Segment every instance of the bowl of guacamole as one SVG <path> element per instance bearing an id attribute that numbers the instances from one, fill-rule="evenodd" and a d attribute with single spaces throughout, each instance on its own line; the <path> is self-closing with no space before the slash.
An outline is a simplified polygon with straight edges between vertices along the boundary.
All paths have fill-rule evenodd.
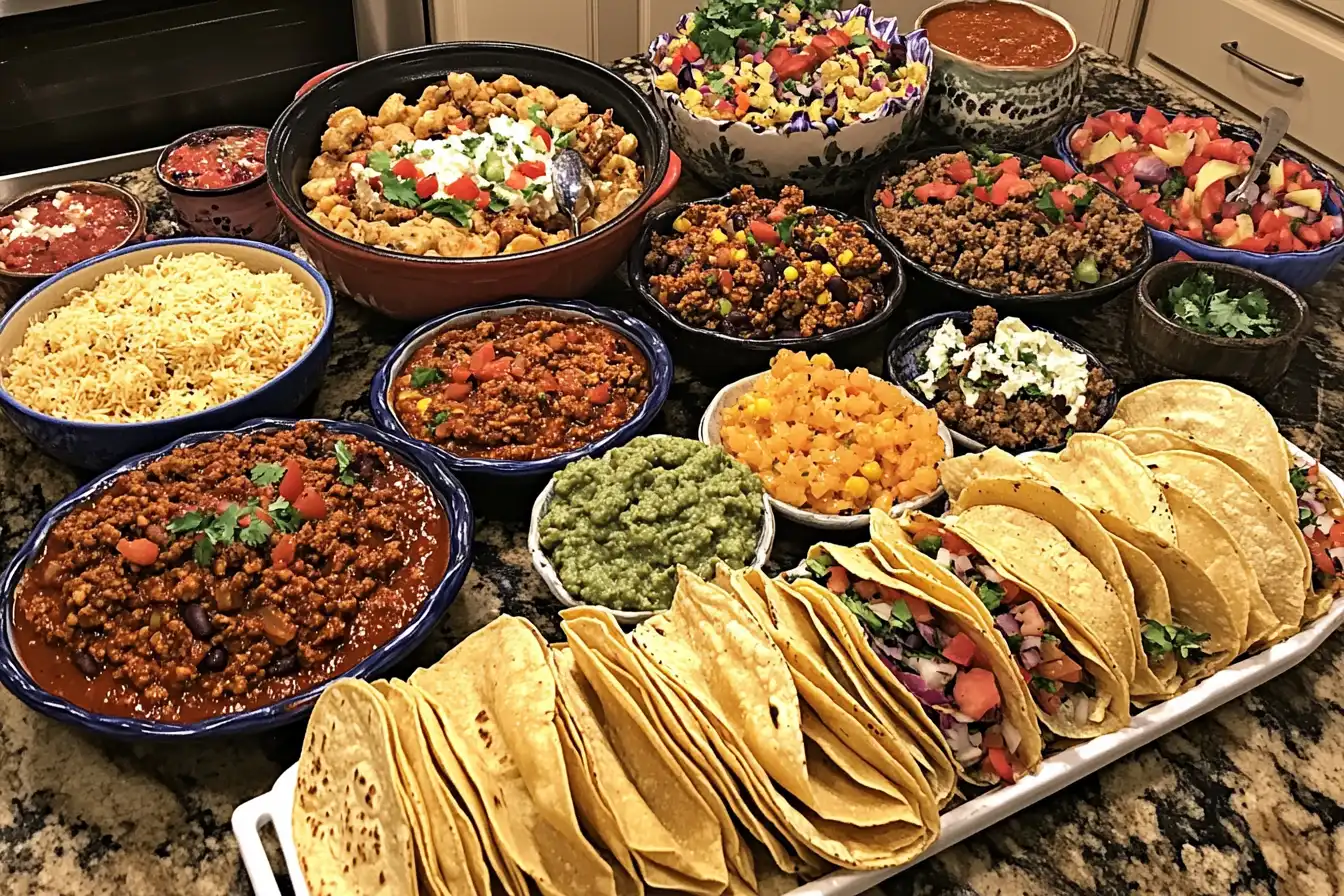
<path id="1" fill-rule="evenodd" d="M 671 605 L 678 564 L 710 580 L 719 560 L 734 568 L 765 564 L 774 540 L 774 520 L 759 477 L 720 448 L 694 440 L 665 436 L 640 437 L 601 456 L 579 459 L 555 473 L 534 504 L 528 541 L 534 566 L 556 598 L 568 606 L 598 605 L 612 610 L 621 622 L 637 622 Z"/>

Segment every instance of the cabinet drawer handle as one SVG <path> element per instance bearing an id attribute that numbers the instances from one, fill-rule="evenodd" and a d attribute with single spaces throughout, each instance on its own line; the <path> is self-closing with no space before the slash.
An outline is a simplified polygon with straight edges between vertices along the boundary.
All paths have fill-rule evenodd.
<path id="1" fill-rule="evenodd" d="M 1303 75 L 1289 73 L 1269 66 L 1247 55 L 1238 49 L 1238 41 L 1228 41 L 1221 43 L 1221 49 L 1236 58 L 1277 79 L 1296 87 L 1303 86 L 1305 79 Z"/>

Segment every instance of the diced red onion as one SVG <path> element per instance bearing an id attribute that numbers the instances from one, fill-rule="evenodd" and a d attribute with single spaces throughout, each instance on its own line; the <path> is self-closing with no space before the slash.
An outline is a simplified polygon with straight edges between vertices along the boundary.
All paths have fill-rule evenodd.
<path id="1" fill-rule="evenodd" d="M 967 573 L 975 567 L 969 555 L 954 555 L 952 560 L 954 569 L 959 575 Z"/>
<path id="2" fill-rule="evenodd" d="M 1029 670 L 1033 669 L 1041 663 L 1041 657 L 1038 649 L 1022 649 L 1019 653 L 1019 659 L 1024 668 Z"/>
<path id="3" fill-rule="evenodd" d="M 878 639 L 870 639 L 873 646 L 878 653 L 895 662 L 899 662 L 903 659 L 904 653 L 904 648 L 898 644 L 889 644 L 882 640 Z"/>
<path id="4" fill-rule="evenodd" d="M 1005 720 L 1001 724 L 1001 732 L 1003 736 L 1006 747 L 1009 753 L 1016 753 L 1021 741 L 1021 734 L 1011 723 Z"/>
<path id="5" fill-rule="evenodd" d="M 936 649 L 941 649 L 942 645 L 942 639 L 939 633 L 932 626 L 922 622 L 916 624 L 917 630 L 925 642 Z"/>
<path id="6" fill-rule="evenodd" d="M 1019 647 L 1023 650 L 1039 650 L 1042 642 L 1040 636 L 1024 636 Z"/>
<path id="7" fill-rule="evenodd" d="M 995 625 L 1006 635 L 1016 635 L 1020 630 L 1020 623 L 1011 613 L 1005 612 L 995 617 Z"/>
<path id="8" fill-rule="evenodd" d="M 941 691 L 950 683 L 957 673 L 957 666 L 950 662 L 937 660 L 927 657 L 911 657 L 906 660 L 907 665 L 914 669 L 929 689 Z"/>
<path id="9" fill-rule="evenodd" d="M 936 707 L 948 703 L 947 698 L 942 692 L 929 688 L 919 675 L 904 671 L 897 671 L 896 674 L 901 683 L 909 690 L 911 694 L 925 706 Z"/>
<path id="10" fill-rule="evenodd" d="M 1138 159 L 1132 170 L 1133 176 L 1142 183 L 1149 184 L 1158 184 L 1168 179 L 1168 165 L 1154 155 L 1149 154 Z"/>
<path id="11" fill-rule="evenodd" d="M 986 580 L 995 583 L 999 583 L 1003 581 L 1002 576 L 988 564 L 980 564 L 976 567 Z"/>
<path id="12" fill-rule="evenodd" d="M 764 60 L 764 54 L 760 51 L 758 51 L 753 54 L 753 60 L 755 64 L 761 64 Z"/>
<path id="13" fill-rule="evenodd" d="M 1310 538 L 1316 533 L 1317 529 L 1316 525 L 1308 525 L 1302 530 L 1304 538 Z"/>
<path id="14" fill-rule="evenodd" d="M 1090 709 L 1090 700 L 1086 695 L 1080 692 L 1074 696 L 1073 719 L 1075 724 L 1081 726 L 1087 722 Z"/>
<path id="15" fill-rule="evenodd" d="M 1318 211 L 1308 209 L 1304 221 L 1308 224 L 1314 224 L 1319 219 L 1320 215 Z"/>
<path id="16" fill-rule="evenodd" d="M 1309 508 L 1314 513 L 1319 516 L 1327 513 L 1327 509 L 1323 503 L 1306 495 L 1302 495 L 1299 500 Z"/>
<path id="17" fill-rule="evenodd" d="M 880 76 L 873 79 L 871 83 L 871 86 L 874 91 L 879 91 L 885 88 L 887 83 L 886 79 Z"/>
<path id="18" fill-rule="evenodd" d="M 1316 517 L 1316 526 L 1323 535 L 1329 535 L 1335 524 L 1336 520 L 1327 514 Z"/>

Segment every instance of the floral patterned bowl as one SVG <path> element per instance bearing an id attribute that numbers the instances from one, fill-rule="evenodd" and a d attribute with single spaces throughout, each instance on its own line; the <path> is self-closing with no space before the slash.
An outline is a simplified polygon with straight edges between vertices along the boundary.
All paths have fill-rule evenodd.
<path id="1" fill-rule="evenodd" d="M 747 184 L 772 194 L 787 184 L 795 184 L 816 199 L 858 192 L 873 169 L 891 160 L 912 141 L 927 94 L 926 86 L 910 84 L 904 96 L 891 98 L 862 121 L 841 126 L 833 117 L 816 123 L 801 112 L 785 125 L 770 127 L 734 121 L 719 121 L 691 113 L 677 92 L 651 87 L 654 105 L 664 111 L 675 151 L 699 178 L 724 190 Z M 889 43 L 893 52 L 903 48 L 906 64 L 919 63 L 930 71 L 934 55 L 922 29 L 900 36 L 896 18 L 876 16 L 866 4 L 836 14 L 841 24 L 857 16 L 866 18 L 868 33 Z M 674 38 L 672 33 L 663 33 L 650 44 L 647 60 L 651 64 Z M 689 14 L 678 24 L 678 31 L 689 21 Z"/>

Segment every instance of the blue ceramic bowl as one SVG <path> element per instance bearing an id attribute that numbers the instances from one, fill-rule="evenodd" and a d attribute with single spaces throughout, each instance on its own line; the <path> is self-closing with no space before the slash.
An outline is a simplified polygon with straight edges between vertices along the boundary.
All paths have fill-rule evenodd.
<path id="1" fill-rule="evenodd" d="M 61 500 L 43 516 L 0 577 L 0 683 L 29 707 L 52 718 L 96 734 L 135 740 L 177 740 L 253 732 L 302 720 L 327 684 L 323 683 L 297 695 L 263 707 L 191 723 L 170 723 L 100 714 L 78 706 L 41 688 L 21 665 L 14 640 L 15 595 L 25 570 L 37 558 L 52 528 L 78 505 L 104 491 L 122 474 L 166 455 L 175 448 L 197 444 L 231 433 L 240 435 L 293 428 L 295 420 L 255 419 L 233 430 L 196 433 L 179 439 L 167 446 L 126 460 Z M 363 438 L 391 452 L 417 474 L 430 489 L 449 520 L 450 559 L 443 578 L 407 626 L 341 677 L 374 678 L 410 653 L 428 635 L 455 598 L 470 568 L 474 531 L 473 512 L 467 493 L 439 457 L 407 439 L 384 433 L 368 425 L 342 421 L 320 420 L 321 424 L 333 431 Z"/>
<path id="2" fill-rule="evenodd" d="M 255 271 L 287 271 L 298 282 L 322 299 L 325 319 L 316 339 L 299 359 L 273 379 L 245 396 L 194 413 L 162 420 L 120 424 L 71 421 L 39 413 L 20 403 L 0 385 L 0 412 L 40 449 L 68 465 L 85 470 L 101 470 L 128 456 L 151 450 L 189 433 L 229 428 L 256 417 L 292 414 L 319 386 L 331 351 L 334 311 L 332 294 L 326 281 L 311 265 L 291 253 L 266 244 L 222 238 L 180 238 L 127 247 L 71 267 L 27 293 L 0 321 L 0 359 L 8 358 L 33 321 L 62 305 L 70 290 L 92 287 L 101 277 L 129 266 L 151 263 L 157 256 L 211 252 L 242 262 Z"/>
<path id="3" fill-rule="evenodd" d="M 914 382 L 923 371 L 923 356 L 935 332 L 946 320 L 951 319 L 964 331 L 969 329 L 972 311 L 952 311 L 932 314 L 910 324 L 891 341 L 884 358 L 886 379 L 907 388 L 919 401 L 926 401 Z M 1032 325 L 1032 329 L 1043 331 L 1052 335 L 1066 347 L 1087 356 L 1089 367 L 1099 368 L 1111 381 L 1117 381 L 1113 372 L 1089 349 L 1053 330 Z M 949 426 L 948 427 L 954 442 L 965 451 L 980 452 L 990 446 Z M 1098 406 L 1098 416 L 1103 423 L 1111 418 L 1115 411 L 1119 396 L 1117 388 Z M 1032 446 L 1031 450 L 1055 450 L 1063 447 L 1063 443 L 1048 445 Z M 937 402 L 925 402 L 932 406 Z"/>
<path id="4" fill-rule="evenodd" d="M 1217 246 L 1146 225 L 1153 238 L 1156 261 L 1165 260 L 1183 251 L 1193 259 L 1234 265 L 1259 272 L 1298 289 L 1306 288 L 1321 280 L 1344 254 L 1344 238 L 1338 238 L 1313 250 L 1270 254 Z M 1322 212 L 1339 215 L 1344 207 L 1344 199 L 1337 184 L 1324 170 L 1307 159 L 1281 147 L 1274 154 L 1273 159 L 1289 158 L 1307 165 L 1313 178 L 1328 185 Z M 1070 137 L 1084 124 L 1080 121 L 1059 130 L 1054 143 L 1055 154 L 1080 171 L 1084 168 L 1070 148 Z M 1219 120 L 1220 135 L 1246 141 L 1258 149 L 1260 135 L 1252 127 Z M 1122 108 L 1119 112 L 1142 116 L 1144 109 Z M 1177 113 L 1169 110 L 1162 110 L 1170 121 Z"/>
<path id="5" fill-rule="evenodd" d="M 371 407 L 375 424 L 383 430 L 410 439 L 439 455 L 450 468 L 474 481 L 482 477 L 504 477 L 516 482 L 546 477 L 578 458 L 597 455 L 624 444 L 647 429 L 657 417 L 669 394 L 674 372 L 672 358 L 664 341 L 649 325 L 623 312 L 578 301 L 540 301 L 519 299 L 454 312 L 427 322 L 409 335 L 391 352 L 375 374 L 371 388 Z M 473 325 L 482 320 L 502 318 L 523 310 L 547 311 L 559 318 L 594 320 L 611 328 L 630 340 L 648 359 L 651 381 L 650 394 L 632 419 L 612 432 L 581 448 L 538 460 L 518 461 L 454 455 L 408 432 L 395 413 L 388 395 L 398 375 L 415 352 L 444 329 Z"/>

